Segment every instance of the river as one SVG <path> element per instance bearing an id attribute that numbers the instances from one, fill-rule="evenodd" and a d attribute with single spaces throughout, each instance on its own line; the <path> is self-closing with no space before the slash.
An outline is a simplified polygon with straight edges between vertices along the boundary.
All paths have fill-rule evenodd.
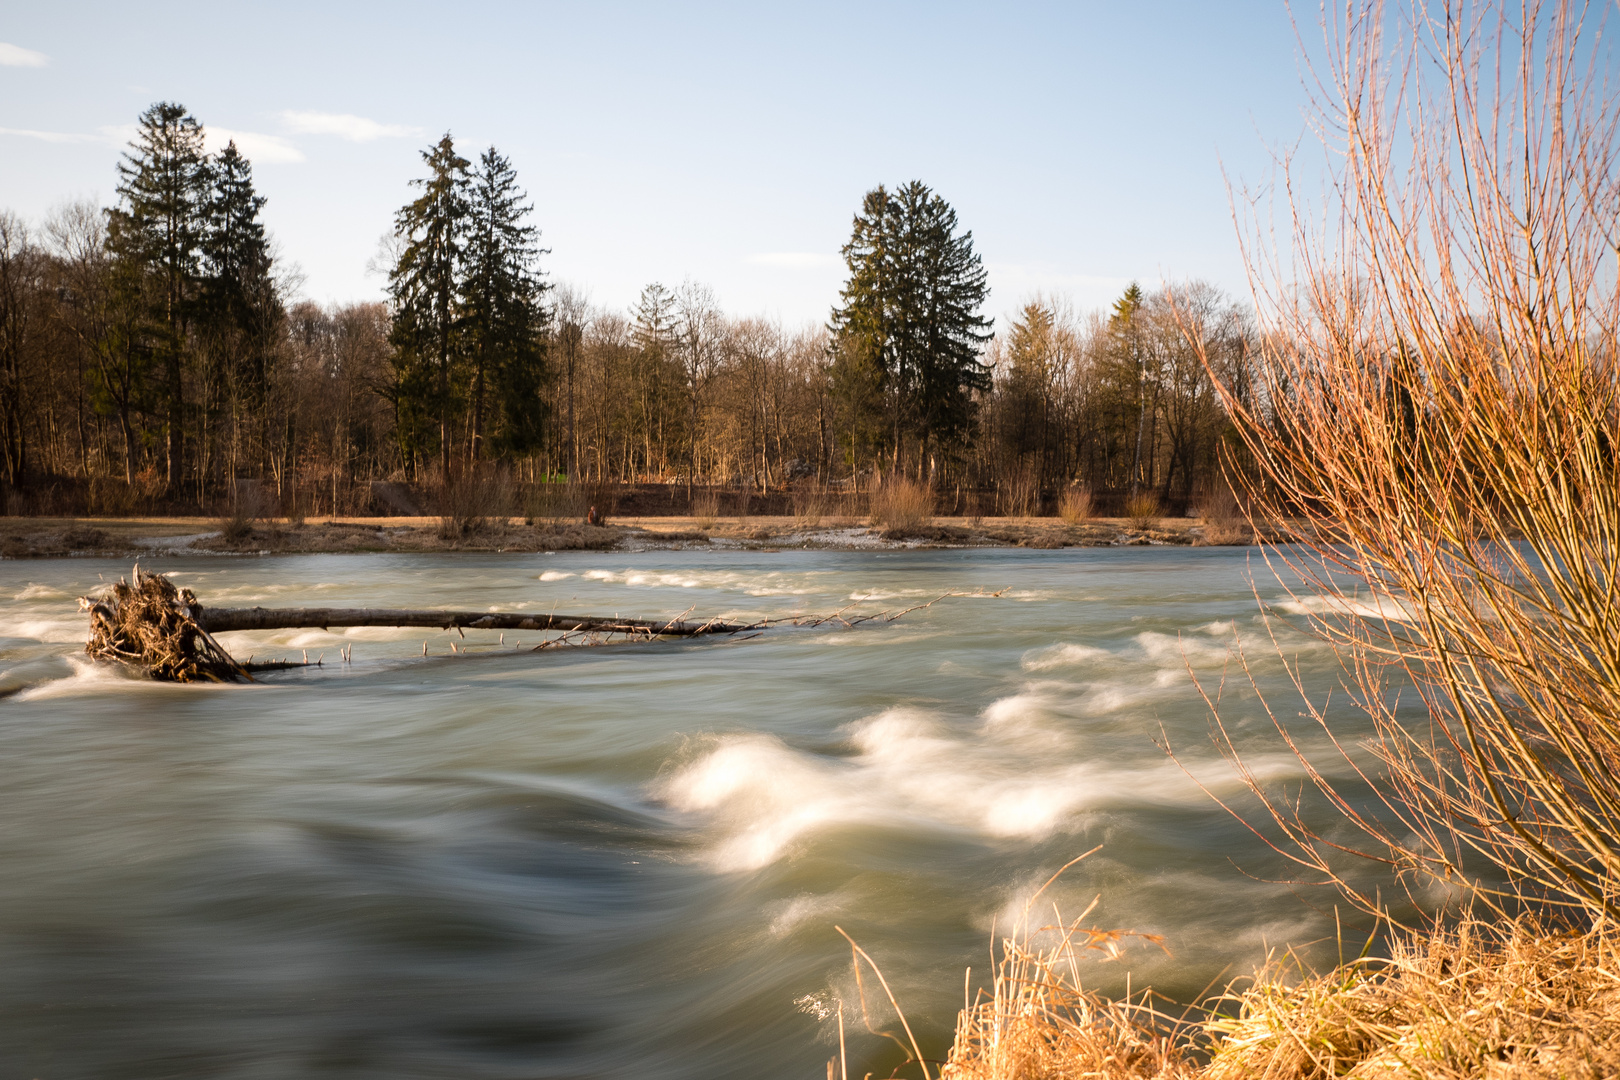
<path id="1" fill-rule="evenodd" d="M 830 1004 L 844 1000 L 853 1076 L 891 1071 L 898 1053 L 860 1026 L 843 927 L 878 961 L 930 1056 L 945 1052 L 968 966 L 981 984 L 993 936 L 1057 867 L 1100 843 L 1043 898 L 1071 917 L 1099 898 L 1089 922 L 1163 935 L 1166 951 L 1141 946 L 1084 974 L 1109 992 L 1150 984 L 1181 999 L 1254 967 L 1269 946 L 1320 940 L 1334 924 L 1282 884 L 1287 868 L 1199 787 L 1241 798 L 1188 669 L 1212 687 L 1227 672 L 1222 714 L 1268 782 L 1299 777 L 1229 650 L 1240 639 L 1265 697 L 1288 714 L 1293 690 L 1255 599 L 1300 611 L 1254 549 L 1127 548 L 1059 551 L 696 552 L 165 558 L 149 564 L 217 606 L 402 606 L 748 618 L 914 604 L 963 591 L 890 625 L 776 627 L 757 637 L 532 652 L 513 634 L 370 630 L 226 635 L 238 655 L 324 659 L 324 666 L 272 674 L 255 686 L 171 686 L 138 681 L 80 658 L 85 625 L 74 598 L 130 570 L 126 563 L 87 559 L 0 562 L 0 691 L 26 687 L 0 701 L 0 1076 L 48 1079 L 131 1077 L 821 1077 L 838 1039 Z M 1332 653 L 1304 633 L 1273 623 L 1282 650 L 1311 688 L 1338 677 Z"/>

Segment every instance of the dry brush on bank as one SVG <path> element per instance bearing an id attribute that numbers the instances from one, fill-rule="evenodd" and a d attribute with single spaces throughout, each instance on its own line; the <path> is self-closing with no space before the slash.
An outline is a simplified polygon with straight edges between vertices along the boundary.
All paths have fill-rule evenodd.
<path id="1" fill-rule="evenodd" d="M 1342 658 L 1357 723 L 1370 724 L 1370 767 L 1323 702 L 1307 702 L 1304 717 L 1334 740 L 1338 755 L 1320 759 L 1273 713 L 1304 778 L 1284 791 L 1246 771 L 1236 745 L 1220 735 L 1260 807 L 1246 819 L 1307 878 L 1338 889 L 1387 928 L 1370 956 L 1315 973 L 1286 956 L 1213 1001 L 1197 1026 L 1179 1025 L 1143 1002 L 1109 1001 L 1083 988 L 1071 955 L 1005 942 L 992 1000 L 966 1010 L 945 1076 L 963 1080 L 1054 1077 L 1329 1078 L 1609 1077 L 1620 1074 L 1620 457 L 1620 285 L 1614 222 L 1620 203 L 1620 102 L 1606 86 L 1591 10 L 1577 3 L 1419 3 L 1396 14 L 1375 0 L 1354 0 L 1329 19 L 1329 57 L 1318 74 L 1320 131 L 1340 157 L 1325 208 L 1305 206 L 1284 163 L 1293 246 L 1278 252 L 1259 213 L 1247 254 L 1265 322 L 1255 388 L 1223 388 L 1247 457 L 1243 505 L 1260 534 L 1295 541 L 1267 553 L 1303 581 L 1300 607 Z M 1304 800 L 1331 807 L 1359 841 L 1311 826 Z M 1383 890 L 1356 885 L 1344 869 L 1358 855 L 1385 868 Z M 1401 710 L 1404 684 L 1421 708 Z"/>
<path id="2" fill-rule="evenodd" d="M 1251 484 L 1255 515 L 1304 541 L 1275 555 L 1301 576 L 1318 612 L 1313 628 L 1335 644 L 1353 678 L 1355 709 L 1373 723 L 1380 806 L 1359 810 L 1314 766 L 1314 788 L 1363 833 L 1362 855 L 1387 863 L 1414 892 L 1437 880 L 1510 910 L 1524 893 L 1589 917 L 1620 918 L 1620 486 L 1620 313 L 1614 223 L 1620 203 L 1620 100 L 1605 92 L 1581 4 L 1466 5 L 1454 0 L 1403 38 L 1381 3 L 1356 3 L 1345 16 L 1326 83 L 1337 97 L 1323 119 L 1345 152 L 1328 230 L 1299 234 L 1287 255 L 1250 247 L 1272 323 L 1260 366 L 1261 398 L 1281 403 L 1270 417 L 1228 398 L 1259 474 Z M 1275 800 L 1265 824 L 1308 873 L 1338 883 L 1339 850 Z M 1396 684 L 1408 681 L 1423 704 L 1421 721 L 1401 711 Z M 1379 898 L 1348 888 L 1352 900 L 1377 911 Z M 1325 705 L 1312 718 L 1332 729 Z"/>
<path id="3" fill-rule="evenodd" d="M 1498 925 L 1469 920 L 1431 936 L 1396 936 L 1387 957 L 1365 958 L 1320 975 L 1305 970 L 1286 955 L 1195 1011 L 1184 1011 L 1146 994 L 1132 1000 L 1111 1000 L 1082 987 L 1077 953 L 1120 944 L 1120 936 L 1065 926 L 1045 948 L 1031 946 L 1030 939 L 1004 941 L 992 990 L 962 1016 L 941 1080 L 1468 1080 L 1497 1077 L 1530 1080 L 1595 1080 L 1620 1074 L 1620 932 L 1611 923 L 1576 934 L 1524 919 Z"/>

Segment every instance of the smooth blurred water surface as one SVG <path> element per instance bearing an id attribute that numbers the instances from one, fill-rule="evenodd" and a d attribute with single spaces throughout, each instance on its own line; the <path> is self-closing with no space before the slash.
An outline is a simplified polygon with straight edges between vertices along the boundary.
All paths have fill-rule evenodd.
<path id="1" fill-rule="evenodd" d="M 1047 895 L 1071 917 L 1100 895 L 1094 923 L 1163 934 L 1171 955 L 1143 948 L 1085 973 L 1100 988 L 1152 985 L 1182 998 L 1251 967 L 1271 944 L 1319 939 L 1333 927 L 1275 879 L 1288 870 L 1188 778 L 1185 767 L 1224 797 L 1239 793 L 1187 669 L 1218 684 L 1237 634 L 1267 695 L 1286 713 L 1294 694 L 1255 600 L 1289 600 L 1261 559 L 1243 548 L 1029 551 L 565 553 L 515 556 L 350 555 L 156 560 L 149 564 L 218 606 L 394 606 L 745 617 L 920 603 L 951 590 L 1002 595 L 950 598 L 890 626 L 776 628 L 759 637 L 531 653 L 494 633 L 442 634 L 394 630 L 226 635 L 238 655 L 325 658 L 326 667 L 271 675 L 254 687 L 162 686 L 80 660 L 85 625 L 73 598 L 129 571 L 127 564 L 87 559 L 0 562 L 0 689 L 28 687 L 0 701 L 0 1077 L 822 1077 L 837 1040 L 824 1003 L 855 998 L 842 925 L 880 962 L 929 1054 L 943 1055 L 969 964 L 976 984 L 988 970 L 990 937 L 1063 862 L 1101 843 Z M 1297 777 L 1241 673 L 1229 669 L 1222 713 L 1266 779 Z M 846 1007 L 854 1074 L 888 1074 L 899 1057 Z M 1280 641 L 1310 686 L 1329 686 L 1338 670 L 1323 646 L 1282 626 Z M 1154 744 L 1168 736 L 1180 764 Z"/>

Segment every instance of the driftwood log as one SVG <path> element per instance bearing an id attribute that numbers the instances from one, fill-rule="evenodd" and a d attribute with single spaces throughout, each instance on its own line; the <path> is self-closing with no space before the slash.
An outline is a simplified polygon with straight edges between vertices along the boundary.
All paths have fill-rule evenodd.
<path id="1" fill-rule="evenodd" d="M 215 641 L 213 634 L 239 630 L 318 629 L 359 626 L 521 630 L 650 638 L 734 633 L 758 628 L 764 624 L 737 624 L 720 621 L 650 620 L 554 614 L 384 609 L 297 608 L 210 608 L 200 603 L 189 589 L 175 587 L 167 577 L 141 572 L 137 565 L 129 582 L 121 580 L 100 597 L 82 597 L 80 603 L 90 616 L 90 636 L 85 652 L 100 659 L 115 660 L 143 669 L 154 678 L 167 681 L 252 681 L 251 670 Z"/>
<path id="2" fill-rule="evenodd" d="M 647 620 L 574 615 L 401 609 L 287 608 L 210 608 L 197 605 L 192 616 L 200 628 L 211 634 L 233 631 L 369 626 L 384 627 L 418 627 L 444 629 L 477 629 L 584 632 L 653 636 L 683 636 L 739 632 L 756 626 L 717 621 Z"/>

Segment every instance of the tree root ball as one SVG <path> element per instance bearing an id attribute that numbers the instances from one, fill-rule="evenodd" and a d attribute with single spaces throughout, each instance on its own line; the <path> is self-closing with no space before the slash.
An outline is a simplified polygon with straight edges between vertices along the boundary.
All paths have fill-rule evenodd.
<path id="1" fill-rule="evenodd" d="M 248 672 L 196 622 L 202 608 L 190 589 L 179 589 L 165 576 L 141 572 L 137 565 L 129 582 L 122 579 L 101 596 L 81 598 L 80 604 L 90 615 L 90 635 L 85 652 L 98 659 L 118 661 L 145 670 L 153 679 L 177 682 L 227 682 L 252 681 Z"/>

